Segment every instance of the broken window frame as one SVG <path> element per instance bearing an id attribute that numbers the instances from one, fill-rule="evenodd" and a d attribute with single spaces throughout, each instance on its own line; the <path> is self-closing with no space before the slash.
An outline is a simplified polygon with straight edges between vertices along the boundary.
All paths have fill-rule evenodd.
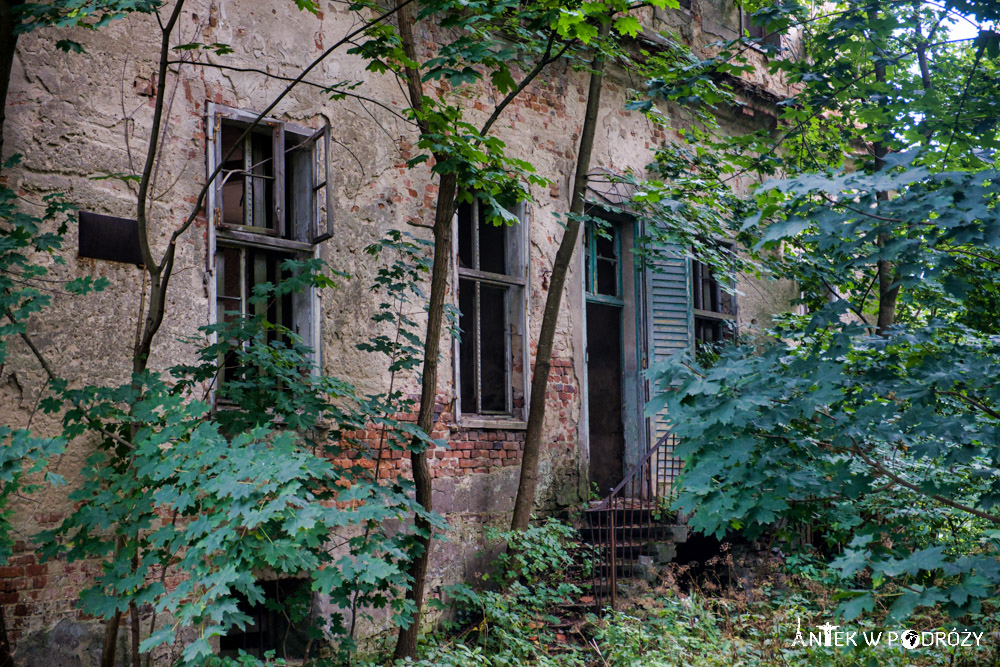
<path id="1" fill-rule="evenodd" d="M 731 313 L 725 313 L 722 309 L 724 289 L 709 266 L 692 258 L 690 262 L 691 304 L 693 331 L 692 342 L 696 350 L 708 344 L 714 344 L 732 339 L 737 334 L 738 310 L 738 302 L 735 290 L 730 290 L 728 296 L 731 301 Z M 701 333 L 709 326 L 716 332 L 714 340 L 706 340 Z M 735 287 L 736 276 L 734 271 L 730 270 L 726 279 L 730 287 Z M 722 242 L 718 243 L 730 252 L 736 252 L 731 243 Z M 708 299 L 706 305 L 706 288 Z"/>
<path id="2" fill-rule="evenodd" d="M 224 223 L 223 188 L 232 171 L 220 171 L 208 191 L 207 208 L 209 216 L 206 284 L 209 298 L 209 319 L 211 323 L 220 322 L 224 312 L 237 309 L 220 309 L 220 301 L 239 299 L 238 312 L 244 316 L 250 314 L 249 296 L 254 282 L 250 277 L 247 258 L 251 251 L 265 251 L 265 272 L 278 274 L 285 259 L 319 258 L 319 244 L 333 235 L 333 213 L 331 151 L 331 131 L 328 121 L 320 129 L 298 126 L 272 118 L 262 118 L 255 129 L 244 137 L 244 174 L 251 174 L 259 164 L 246 164 L 247 148 L 252 146 L 252 136 L 270 133 L 272 140 L 273 213 L 274 226 Z M 318 373 L 321 365 L 320 304 L 318 290 L 311 289 L 291 295 L 291 327 L 313 351 L 311 372 Z M 209 102 L 207 111 L 206 136 L 208 151 L 207 171 L 210 176 L 226 156 L 222 154 L 222 130 L 224 123 L 243 130 L 257 119 L 259 115 Z M 221 260 L 223 248 L 240 250 L 240 295 L 228 295 L 219 284 L 225 277 L 220 270 L 225 268 Z M 289 177 L 294 192 L 285 192 Z M 244 207 L 244 221 L 253 214 Z M 247 187 L 244 196 L 252 189 Z"/>
<path id="3" fill-rule="evenodd" d="M 584 287 L 588 300 L 592 302 L 599 302 L 620 307 L 624 306 L 622 275 L 622 263 L 621 236 L 619 228 L 615 225 L 609 222 L 600 223 L 594 220 L 587 220 L 584 231 L 584 259 L 585 263 L 584 278 Z M 601 261 L 613 263 L 614 269 L 615 295 L 610 295 L 600 291 L 599 280 L 599 265 Z M 601 236 L 605 237 L 610 236 L 612 243 L 612 257 L 600 255 L 598 249 L 598 240 Z"/>
<path id="4" fill-rule="evenodd" d="M 474 258 L 472 267 L 460 266 L 461 207 L 457 209 L 453 221 L 453 304 L 456 313 L 460 313 L 459 291 L 461 281 L 472 281 L 477 289 L 474 332 L 463 332 L 453 338 L 453 357 L 455 397 L 454 417 L 458 425 L 473 428 L 487 428 L 522 429 L 527 427 L 527 408 L 529 401 L 529 371 L 528 308 L 529 297 L 528 260 L 528 212 L 526 204 L 522 202 L 512 212 L 519 220 L 518 225 L 504 225 L 505 239 L 506 272 L 502 274 L 480 270 L 481 262 L 479 250 L 479 224 L 472 224 L 471 246 Z M 478 349 L 482 337 L 480 327 L 481 310 L 480 289 L 484 286 L 504 288 L 505 356 L 506 366 L 504 380 L 506 409 L 502 412 L 482 412 L 482 382 L 481 355 Z M 462 403 L 463 371 L 461 360 L 461 335 L 473 335 L 475 343 L 473 355 L 478 361 L 473 370 L 476 404 L 471 411 Z M 512 338 L 515 334 L 521 337 L 519 392 L 522 398 L 520 406 L 515 405 L 514 394 L 515 387 L 514 358 Z M 476 199 L 471 205 L 471 221 L 478 223 L 480 219 L 480 204 Z"/>

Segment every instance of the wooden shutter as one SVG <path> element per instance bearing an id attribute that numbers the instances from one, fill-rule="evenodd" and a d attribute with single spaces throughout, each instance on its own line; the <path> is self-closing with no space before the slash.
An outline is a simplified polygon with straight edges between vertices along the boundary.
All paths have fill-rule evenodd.
<path id="1" fill-rule="evenodd" d="M 675 246 L 655 257 L 647 258 L 647 310 L 649 366 L 658 363 L 678 352 L 692 349 L 693 339 L 693 321 L 690 300 L 690 279 L 689 262 L 683 255 L 683 251 Z M 665 415 L 661 414 L 651 418 L 651 444 L 655 444 L 667 431 Z M 655 393 L 658 387 L 652 386 L 651 391 Z"/>
<path id="2" fill-rule="evenodd" d="M 328 122 L 324 127 L 317 131 L 310 140 L 313 145 L 312 153 L 313 159 L 312 189 L 314 218 L 312 243 L 317 244 L 332 237 L 334 226 L 334 210 L 332 178 L 331 129 Z"/>

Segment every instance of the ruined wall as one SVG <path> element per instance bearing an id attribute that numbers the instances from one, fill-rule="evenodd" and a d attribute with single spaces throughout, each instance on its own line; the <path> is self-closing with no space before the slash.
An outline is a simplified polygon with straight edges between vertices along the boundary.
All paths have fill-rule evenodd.
<path id="1" fill-rule="evenodd" d="M 86 54 L 65 54 L 55 49 L 56 32 L 45 30 L 20 39 L 8 104 L 5 150 L 26 156 L 10 180 L 30 201 L 59 190 L 85 210 L 134 218 L 135 194 L 121 181 L 93 179 L 112 172 L 136 173 L 148 137 L 158 34 L 153 17 L 133 16 L 96 31 L 70 30 L 66 36 L 85 44 Z M 357 92 L 383 106 L 351 98 L 331 101 L 316 85 L 295 88 L 272 115 L 313 128 L 328 120 L 334 129 L 335 236 L 322 245 L 322 257 L 352 277 L 321 296 L 323 370 L 351 381 L 363 392 L 385 390 L 387 367 L 354 346 L 378 331 L 370 318 L 378 304 L 368 290 L 375 270 L 362 250 L 392 228 L 424 234 L 406 222 L 431 223 L 437 186 L 427 169 L 407 169 L 403 163 L 414 154 L 415 129 L 397 116 L 407 106 L 395 78 L 365 72 L 363 61 L 340 50 L 325 60 L 308 79 L 318 84 L 365 81 Z M 471 574 L 478 566 L 484 524 L 504 525 L 512 509 L 524 432 L 520 429 L 476 429 L 456 425 L 449 345 L 439 384 L 439 418 L 434 436 L 448 439 L 450 446 L 432 453 L 436 509 L 446 515 L 454 529 L 449 542 L 435 544 L 428 591 Z M 558 63 L 526 90 L 495 125 L 511 156 L 531 161 L 553 183 L 547 189 L 533 187 L 528 219 L 530 242 L 528 317 L 533 355 L 552 264 L 562 233 L 556 215 L 567 210 L 586 93 L 587 76 Z M 52 307 L 31 323 L 32 336 L 70 384 L 123 382 L 129 375 L 130 350 L 142 288 L 141 271 L 128 265 L 77 259 L 75 230 L 69 232 L 63 266 L 52 266 L 55 277 L 106 276 L 112 281 L 109 290 L 82 298 L 54 295 Z M 253 72 L 184 65 L 170 74 L 167 132 L 153 190 L 152 243 L 159 256 L 172 229 L 184 218 L 206 178 L 206 102 L 252 111 L 261 111 L 286 83 Z M 320 17 L 297 11 L 288 1 L 191 0 L 183 16 L 179 41 L 231 43 L 235 51 L 224 63 L 290 77 L 355 25 L 339 3 L 323 2 Z M 556 340 L 539 489 L 539 510 L 551 511 L 579 502 L 586 495 L 586 430 L 582 420 L 583 298 L 579 252 L 570 276 Z M 17 505 L 18 555 L 0 571 L 0 597 L 15 644 L 25 644 L 64 618 L 77 619 L 72 602 L 94 564 L 39 563 L 31 549 L 31 535 L 54 525 L 72 509 L 65 488 L 48 489 Z M 192 348 L 181 340 L 209 322 L 207 223 L 203 213 L 181 241 L 164 324 L 153 347 L 152 369 L 192 358 Z M 642 171 L 651 158 L 650 149 L 677 136 L 622 108 L 629 88 L 639 84 L 613 69 L 607 79 L 593 157 L 594 169 Z M 45 379 L 26 347 L 14 341 L 9 364 L 0 370 L 0 409 L 5 423 L 55 433 L 59 421 L 36 410 Z M 734 18 L 727 0 L 703 0 L 689 11 L 657 13 L 652 25 L 672 26 L 701 46 L 717 39 Z M 742 281 L 741 320 L 762 322 L 784 306 L 792 289 Z M 54 466 L 72 485 L 94 443 L 75 441 Z M 485 121 L 499 96 L 486 86 L 478 100 L 465 100 L 472 123 Z M 723 121 L 734 134 L 756 120 L 734 117 Z M 422 25 L 416 35 L 429 48 L 435 35 Z M 679 126 L 686 122 L 680 109 L 663 109 Z M 756 83 L 782 91 L 782 82 L 761 79 Z M 409 461 L 397 456 L 392 460 L 404 474 Z"/>

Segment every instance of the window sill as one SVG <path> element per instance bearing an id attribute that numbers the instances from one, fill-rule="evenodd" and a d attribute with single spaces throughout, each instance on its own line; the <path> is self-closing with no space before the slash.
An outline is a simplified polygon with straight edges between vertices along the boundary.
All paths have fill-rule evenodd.
<path id="1" fill-rule="evenodd" d="M 468 416 L 462 415 L 457 421 L 457 425 L 463 428 L 504 430 L 527 430 L 527 421 L 518 420 L 508 417 L 497 416 L 497 417 Z"/>

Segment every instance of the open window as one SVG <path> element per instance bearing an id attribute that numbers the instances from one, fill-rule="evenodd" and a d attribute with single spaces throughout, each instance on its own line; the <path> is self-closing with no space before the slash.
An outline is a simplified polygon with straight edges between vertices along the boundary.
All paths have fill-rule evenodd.
<path id="1" fill-rule="evenodd" d="M 736 332 L 736 300 L 732 290 L 723 289 L 723 284 L 709 266 L 698 261 L 691 261 L 692 304 L 694 331 L 694 340 L 696 349 L 701 349 L 733 338 Z M 725 276 L 720 279 L 732 285 L 733 276 Z"/>
<path id="2" fill-rule="evenodd" d="M 209 194 L 210 228 L 209 274 L 215 275 L 210 287 L 214 293 L 212 320 L 217 322 L 258 315 L 266 316 L 267 320 L 297 333 L 314 351 L 314 366 L 319 366 L 318 296 L 311 291 L 281 296 L 265 304 L 252 302 L 255 286 L 264 283 L 278 284 L 287 277 L 284 261 L 317 257 L 318 244 L 333 234 L 333 206 L 331 180 L 330 129 L 328 123 L 319 129 L 297 127 L 279 120 L 265 119 L 253 126 L 257 115 L 212 104 L 209 108 L 208 163 L 209 175 L 217 171 Z M 232 359 L 222 360 L 221 384 L 237 370 Z"/>
<path id="3" fill-rule="evenodd" d="M 455 342 L 456 413 L 463 424 L 489 426 L 495 421 L 506 425 L 526 419 L 527 373 L 527 329 L 528 249 L 524 206 L 520 206 L 516 212 L 520 224 L 496 226 L 485 220 L 478 201 L 460 204 L 455 219 L 455 269 L 460 335 Z"/>

